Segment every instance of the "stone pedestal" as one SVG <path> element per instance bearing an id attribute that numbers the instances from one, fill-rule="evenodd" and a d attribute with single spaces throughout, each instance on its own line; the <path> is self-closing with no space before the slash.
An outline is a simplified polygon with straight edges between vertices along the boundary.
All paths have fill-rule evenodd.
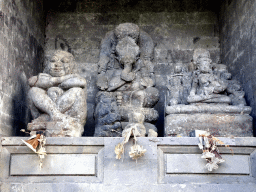
<path id="1" fill-rule="evenodd" d="M 202 104 L 200 105 L 182 105 L 170 106 L 166 107 L 166 113 L 168 114 L 165 118 L 165 136 L 176 136 L 189 137 L 190 133 L 195 130 L 202 130 L 209 131 L 212 135 L 217 136 L 232 136 L 237 137 L 241 136 L 246 137 L 253 137 L 252 121 L 252 117 L 248 114 L 251 112 L 251 108 L 247 106 L 240 106 L 220 105 Z"/>

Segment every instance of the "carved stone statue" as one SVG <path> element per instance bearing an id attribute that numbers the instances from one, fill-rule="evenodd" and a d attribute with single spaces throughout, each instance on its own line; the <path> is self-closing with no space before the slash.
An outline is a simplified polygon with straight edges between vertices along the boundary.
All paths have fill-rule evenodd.
<path id="1" fill-rule="evenodd" d="M 28 124 L 28 130 L 33 132 L 38 131 L 45 131 L 46 136 L 59 136 L 64 137 L 66 136 L 77 137 L 81 136 L 83 132 L 87 114 L 87 106 L 86 99 L 87 95 L 86 88 L 86 80 L 75 73 L 74 69 L 75 65 L 74 59 L 72 54 L 66 51 L 56 50 L 50 60 L 46 65 L 44 72 L 30 78 L 29 80 L 29 84 L 31 88 L 29 91 L 30 105 L 32 115 L 34 119 L 31 123 Z"/>
<path id="2" fill-rule="evenodd" d="M 213 67 L 211 64 L 211 59 L 207 57 L 200 57 L 202 56 L 198 57 L 196 62 L 197 64 L 197 69 L 199 70 L 194 71 L 193 77 L 192 88 L 190 92 L 190 94 L 187 100 L 189 104 L 190 103 L 202 102 L 205 103 L 230 103 L 231 99 L 226 95 L 222 94 L 227 88 L 228 84 L 226 80 L 226 79 L 221 78 L 215 74 L 213 72 Z"/>
<path id="3" fill-rule="evenodd" d="M 239 82 L 231 79 L 231 75 L 228 71 L 226 65 L 213 63 L 212 62 L 209 51 L 202 49 L 195 49 L 193 59 L 194 66 L 192 72 L 184 72 L 180 69 L 183 64 L 176 64 L 174 71 L 174 75 L 169 76 L 169 85 L 167 86 L 169 91 L 169 97 L 167 102 L 166 113 L 168 114 L 165 119 L 165 136 L 189 136 L 189 133 L 195 130 L 206 130 L 217 136 L 227 136 L 231 135 L 236 136 L 252 136 L 252 117 L 249 115 L 251 111 L 251 107 L 247 106 L 244 97 L 244 93 Z"/>
<path id="4" fill-rule="evenodd" d="M 168 94 L 168 105 L 174 105 L 183 104 L 187 104 L 187 98 L 191 89 L 192 73 L 187 71 L 186 67 L 181 63 L 177 63 L 174 67 L 174 71 L 172 75 L 167 76 L 168 82 L 167 87 L 169 91 Z"/>
<path id="5" fill-rule="evenodd" d="M 131 113 L 141 113 L 145 119 L 146 135 L 148 135 L 150 129 L 156 132 L 156 127 L 150 123 L 158 118 L 158 112 L 152 108 L 157 102 L 159 98 L 159 93 L 155 87 L 154 67 L 151 61 L 153 58 L 153 42 L 149 35 L 140 29 L 137 25 L 130 23 L 125 23 L 117 26 L 114 31 L 107 33 L 106 37 L 102 40 L 98 75 L 97 85 L 100 90 L 97 97 L 97 105 L 95 113 L 96 124 L 95 136 L 121 136 L 123 130 L 130 120 L 129 117 Z"/>

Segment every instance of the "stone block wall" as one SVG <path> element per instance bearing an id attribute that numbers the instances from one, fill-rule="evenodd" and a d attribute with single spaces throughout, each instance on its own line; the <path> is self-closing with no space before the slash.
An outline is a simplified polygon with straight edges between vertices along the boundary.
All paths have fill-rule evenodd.
<path id="1" fill-rule="evenodd" d="M 56 36 L 61 35 L 64 40 L 68 43 L 75 57 L 81 75 L 87 79 L 88 85 L 88 115 L 84 136 L 92 136 L 94 131 L 94 124 L 93 113 L 95 106 L 95 96 L 98 91 L 96 86 L 97 64 L 99 57 L 101 41 L 107 32 L 113 30 L 118 24 L 126 22 L 131 22 L 136 24 L 151 36 L 155 44 L 155 71 L 157 82 L 157 87 L 161 94 L 160 100 L 155 108 L 158 110 L 160 117 L 156 124 L 159 130 L 159 135 L 163 137 L 164 117 L 164 106 L 166 91 L 167 76 L 172 70 L 173 64 L 180 61 L 186 64 L 190 63 L 195 48 L 207 48 L 210 52 L 214 62 L 219 62 L 219 35 L 217 14 L 209 9 L 205 4 L 200 1 L 189 1 L 146 1 L 142 5 L 140 0 L 137 4 L 121 5 L 118 3 L 111 5 L 106 5 L 107 1 L 79 1 L 75 6 L 71 6 L 66 0 L 59 9 L 69 11 L 64 13 L 49 10 L 47 17 L 45 53 L 46 60 L 55 48 L 55 42 Z M 155 6 L 159 6 L 158 10 Z"/>
<path id="2" fill-rule="evenodd" d="M 43 61 L 44 31 L 45 26 L 44 21 L 43 4 L 42 0 L 0 0 L 0 136 L 4 136 L 21 135 L 19 130 L 25 128 L 29 119 L 29 113 L 27 105 L 27 98 L 26 94 L 28 89 L 27 82 L 27 78 L 38 73 L 42 70 Z"/>
<path id="3" fill-rule="evenodd" d="M 256 0 L 227 0 L 222 3 L 220 14 L 220 27 L 221 61 L 229 67 L 229 70 L 232 74 L 234 79 L 236 79 L 240 81 L 245 91 L 246 95 L 247 104 L 253 108 L 251 115 L 254 119 L 254 136 L 256 133 L 255 129 L 256 107 L 256 52 Z"/>

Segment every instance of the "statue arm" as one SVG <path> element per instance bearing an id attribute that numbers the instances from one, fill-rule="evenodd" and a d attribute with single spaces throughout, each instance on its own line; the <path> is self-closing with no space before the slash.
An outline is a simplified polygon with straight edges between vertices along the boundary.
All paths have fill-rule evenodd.
<path id="1" fill-rule="evenodd" d="M 196 90 L 198 86 L 198 83 L 199 81 L 197 77 L 194 77 L 192 81 L 192 85 L 190 93 L 191 96 L 195 96 L 196 94 Z"/>
<path id="2" fill-rule="evenodd" d="M 153 57 L 154 44 L 152 38 L 145 32 L 141 30 L 140 32 L 139 41 L 140 50 L 141 52 L 141 56 L 140 56 L 143 61 L 145 60 L 147 61 L 151 61 Z"/>
<path id="3" fill-rule="evenodd" d="M 113 50 L 112 51 L 113 42 L 115 38 L 114 36 L 114 32 L 112 31 L 108 33 L 107 33 L 105 37 L 102 41 L 101 44 L 100 59 L 98 63 L 99 68 L 97 73 L 106 72 L 107 68 L 107 64 L 108 64 L 110 60 L 110 56 Z"/>
<path id="4" fill-rule="evenodd" d="M 31 87 L 37 87 L 45 89 L 53 86 L 54 84 L 54 82 L 52 78 L 53 78 L 52 76 L 46 73 L 39 73 L 38 76 L 34 76 L 29 79 L 28 82 Z"/>
<path id="5" fill-rule="evenodd" d="M 152 81 L 152 85 L 150 86 L 155 86 L 155 80 L 154 69 L 154 65 L 151 61 L 153 58 L 154 44 L 152 38 L 145 32 L 141 30 L 140 33 L 139 42 L 141 54 L 140 57 L 144 66 L 147 68 L 149 75 Z"/>
<path id="6" fill-rule="evenodd" d="M 28 81 L 30 86 L 33 87 L 37 87 L 45 89 L 55 86 L 61 83 L 66 80 L 76 76 L 77 75 L 69 74 L 71 75 L 67 75 L 60 77 L 53 77 L 50 75 L 46 73 L 40 73 L 38 74 L 40 75 L 31 77 Z"/>
<path id="7" fill-rule="evenodd" d="M 76 77 L 72 78 L 71 78 L 64 81 L 59 85 L 60 88 L 65 89 L 69 89 L 75 87 L 87 88 L 86 87 L 87 84 L 85 79 L 79 76 Z"/>

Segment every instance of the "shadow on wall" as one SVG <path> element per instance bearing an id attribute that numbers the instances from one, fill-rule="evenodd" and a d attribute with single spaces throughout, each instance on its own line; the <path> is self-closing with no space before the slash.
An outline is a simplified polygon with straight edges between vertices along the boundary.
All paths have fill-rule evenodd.
<path id="1" fill-rule="evenodd" d="M 254 21 L 253 24 L 251 27 L 251 37 L 249 41 L 250 41 L 250 48 L 249 52 L 250 58 L 250 65 L 255 65 L 256 59 L 256 24 Z M 248 106 L 249 104 L 252 108 L 252 113 L 250 114 L 253 118 L 253 134 L 255 138 L 256 136 L 256 99 L 251 99 L 253 100 L 247 100 Z M 256 96 L 256 90 L 252 89 L 250 90 L 254 93 L 249 93 L 254 96 L 251 98 L 255 98 Z M 256 77 L 254 75 L 254 80 L 253 78 L 252 82 L 255 82 Z M 255 87 L 254 84 L 253 87 Z"/>
<path id="2" fill-rule="evenodd" d="M 13 96 L 12 103 L 12 117 L 13 117 L 12 121 L 13 135 L 18 136 L 28 136 L 23 132 L 21 132 L 21 129 L 26 129 L 28 122 L 31 121 L 31 116 L 29 110 L 28 99 L 27 95 L 29 88 L 28 84 L 27 83 L 27 78 L 24 72 L 20 72 L 17 78 L 17 82 L 15 88 L 15 95 Z"/>

